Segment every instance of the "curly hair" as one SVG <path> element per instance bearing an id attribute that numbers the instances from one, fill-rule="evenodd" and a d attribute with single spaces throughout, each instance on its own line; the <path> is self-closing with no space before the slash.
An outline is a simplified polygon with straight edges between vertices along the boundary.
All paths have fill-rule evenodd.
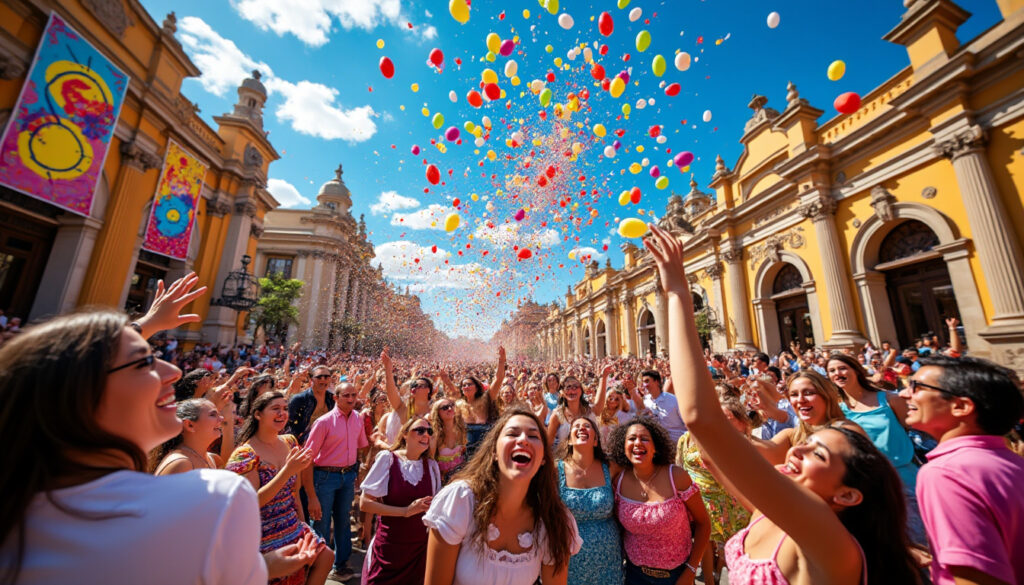
<path id="1" fill-rule="evenodd" d="M 556 465 L 546 438 L 543 422 L 531 410 L 515 407 L 502 414 L 481 442 L 474 455 L 452 480 L 465 480 L 473 491 L 475 502 L 473 513 L 474 526 L 474 546 L 486 547 L 484 540 L 487 529 L 498 509 L 500 472 L 496 454 L 498 440 L 506 425 L 513 417 L 520 416 L 528 418 L 535 423 L 543 449 L 543 462 L 531 480 L 525 503 L 532 511 L 535 519 L 534 532 L 535 540 L 539 529 L 542 525 L 547 533 L 548 551 L 556 573 L 567 567 L 569 561 L 571 534 L 566 520 L 569 513 L 559 494 Z"/>
<path id="2" fill-rule="evenodd" d="M 444 398 L 434 402 L 429 413 L 429 420 L 436 434 L 438 448 L 443 447 L 447 439 L 445 426 L 441 418 L 440 409 L 443 402 L 447 401 L 451 403 L 454 413 L 453 423 L 454 429 L 455 443 L 465 445 L 467 441 L 467 429 L 465 420 L 457 406 L 456 401 L 450 398 Z"/>
<path id="3" fill-rule="evenodd" d="M 676 447 L 671 440 L 667 431 L 657 420 L 649 416 L 638 416 L 625 423 L 616 427 L 609 438 L 607 454 L 610 460 L 624 469 L 630 469 L 634 466 L 625 453 L 626 437 L 630 428 L 636 425 L 644 426 L 651 436 L 655 451 L 652 463 L 656 466 L 668 465 L 675 462 L 675 453 Z"/>
<path id="4" fill-rule="evenodd" d="M 200 368 L 191 370 L 174 383 L 175 397 L 176 401 L 179 402 L 193 398 L 195 398 L 195 393 L 198 386 L 201 381 L 208 377 L 213 376 L 213 373 L 205 369 Z"/>

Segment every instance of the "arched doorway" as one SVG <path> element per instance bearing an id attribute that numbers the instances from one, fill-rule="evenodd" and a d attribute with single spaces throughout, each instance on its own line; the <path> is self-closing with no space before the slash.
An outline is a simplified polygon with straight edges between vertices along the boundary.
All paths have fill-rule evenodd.
<path id="1" fill-rule="evenodd" d="M 778 271 L 773 281 L 771 298 L 775 303 L 782 348 L 790 348 L 795 341 L 803 349 L 814 346 L 815 342 L 813 327 L 807 294 L 802 285 L 804 279 L 795 265 L 787 263 Z"/>
<path id="2" fill-rule="evenodd" d="M 951 317 L 961 318 L 947 266 L 939 253 L 932 249 L 940 244 L 938 236 L 923 221 L 909 220 L 898 225 L 886 235 L 879 246 L 878 263 L 874 268 L 884 274 L 899 343 L 903 347 L 913 347 L 916 341 L 925 336 L 938 335 L 942 343 L 949 342 L 944 320 Z"/>
<path id="3" fill-rule="evenodd" d="M 645 309 L 640 316 L 638 330 L 640 343 L 639 348 L 640 356 L 657 355 L 657 342 L 655 318 L 650 310 Z"/>
<path id="4" fill-rule="evenodd" d="M 589 327 L 584 326 L 583 330 L 582 339 L 583 341 L 582 354 L 587 357 L 591 357 L 591 333 Z"/>
<path id="5" fill-rule="evenodd" d="M 698 334 L 703 348 L 710 348 L 710 333 L 705 329 L 701 329 L 701 313 L 706 311 L 707 309 L 703 295 L 696 291 L 691 291 L 691 295 L 694 312 L 698 320 Z M 704 315 L 706 323 L 707 314 Z"/>
<path id="6" fill-rule="evenodd" d="M 596 331 L 596 358 L 604 358 L 607 354 L 606 348 L 607 338 L 607 332 L 605 324 L 603 320 L 597 322 Z"/>

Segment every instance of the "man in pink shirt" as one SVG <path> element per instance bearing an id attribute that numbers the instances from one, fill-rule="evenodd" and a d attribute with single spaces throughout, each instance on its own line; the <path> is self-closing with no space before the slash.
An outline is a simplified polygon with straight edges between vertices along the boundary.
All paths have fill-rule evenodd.
<path id="1" fill-rule="evenodd" d="M 917 496 L 933 555 L 931 574 L 934 585 L 1024 584 L 1024 499 L 1021 495 L 1024 484 L 1024 460 L 1006 447 L 1003 437 L 1024 414 L 1024 398 L 1007 370 L 980 359 L 938 356 L 924 359 L 901 396 L 908 400 L 907 425 L 935 437 L 939 442 L 917 476 Z"/>
<path id="2" fill-rule="evenodd" d="M 355 386 L 350 383 L 341 383 L 334 389 L 335 407 L 314 422 L 304 445 L 312 453 L 313 465 L 305 471 L 304 485 L 311 480 L 316 493 L 309 495 L 309 513 L 314 522 L 313 528 L 318 535 L 329 542 L 332 520 L 335 551 L 334 567 L 329 578 L 341 582 L 348 581 L 354 574 L 347 564 L 352 551 L 349 515 L 354 497 L 354 486 L 359 467 L 359 451 L 369 446 L 361 418 L 354 410 L 357 394 Z"/>

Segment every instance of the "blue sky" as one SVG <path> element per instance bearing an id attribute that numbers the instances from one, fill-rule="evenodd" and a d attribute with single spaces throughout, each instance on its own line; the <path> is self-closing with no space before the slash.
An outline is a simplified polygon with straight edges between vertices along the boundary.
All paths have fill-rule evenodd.
<path id="1" fill-rule="evenodd" d="M 562 1 L 557 14 L 569 14 L 574 22 L 568 30 L 537 1 L 472 1 L 470 21 L 463 26 L 451 17 L 444 1 L 354 0 L 233 0 L 229 2 L 142 0 L 158 23 L 173 8 L 178 16 L 178 38 L 204 75 L 184 82 L 183 93 L 198 104 L 206 121 L 231 109 L 239 81 L 259 67 L 270 92 L 264 122 L 282 159 L 270 165 L 269 187 L 284 207 L 307 208 L 340 161 L 353 198 L 353 215 L 364 214 L 387 279 L 417 292 L 439 328 L 449 334 L 486 338 L 528 297 L 542 303 L 557 299 L 582 276 L 586 258 L 622 265 L 616 226 L 622 218 L 661 215 L 671 192 L 686 194 L 691 172 L 705 191 L 719 153 L 731 169 L 743 149 L 738 139 L 751 112 L 746 107 L 753 92 L 768 96 L 768 107 L 784 110 L 787 81 L 795 82 L 802 97 L 826 112 L 821 123 L 837 114 L 830 104 L 846 90 L 865 94 L 908 63 L 904 48 L 880 40 L 902 15 L 902 1 L 831 2 L 787 0 L 769 2 L 632 0 L 621 10 L 615 0 Z M 960 4 L 974 15 L 958 32 L 965 41 L 999 21 L 995 0 L 963 0 Z M 571 60 L 569 52 L 586 45 L 610 79 L 626 69 L 630 80 L 618 99 L 602 89 L 582 51 Z M 475 109 L 466 100 L 487 67 L 494 71 L 505 96 Z M 504 40 L 518 38 L 513 54 L 488 62 L 486 38 L 491 31 Z M 483 125 L 484 115 L 492 121 L 480 148 L 463 124 Z M 837 58 L 846 62 L 846 75 L 836 83 L 826 79 L 826 68 Z M 685 175 L 669 163 L 682 150 L 696 157 Z M 553 96 L 546 109 L 529 87 L 540 79 Z M 641 203 L 619 206 L 619 193 L 638 187 Z M 607 38 L 598 31 L 598 14 L 611 15 L 615 29 Z M 568 104 L 573 93 L 581 106 L 559 120 L 554 104 Z M 693 56 L 689 70 L 679 71 L 672 63 L 680 50 Z M 458 212 L 462 225 L 450 234 L 443 229 L 446 215 Z M 378 66 L 385 55 L 395 64 L 395 77 L 386 80 Z M 438 167 L 444 182 L 432 186 L 426 178 L 427 163 Z M 663 77 L 654 76 L 651 61 L 660 53 L 668 64 Z M 638 52 L 635 39 L 642 30 L 650 32 L 650 48 Z M 442 68 L 432 67 L 427 56 L 435 47 L 444 53 Z M 517 62 L 518 87 L 505 74 L 508 60 Z M 670 181 L 666 190 L 656 189 L 653 166 Z M 779 27 L 770 30 L 765 19 L 774 10 L 781 16 Z M 446 129 L 458 128 L 462 144 L 446 141 Z M 680 83 L 681 93 L 669 98 L 662 85 Z M 611 159 L 603 155 L 615 139 L 621 144 Z M 604 139 L 594 135 L 595 123 L 607 128 Z M 439 130 L 431 122 L 437 112 L 445 118 Z M 537 183 L 548 170 L 554 174 L 544 187 Z M 517 249 L 526 247 L 532 256 L 521 260 Z M 638 9 L 642 16 L 631 22 L 630 12 Z"/>

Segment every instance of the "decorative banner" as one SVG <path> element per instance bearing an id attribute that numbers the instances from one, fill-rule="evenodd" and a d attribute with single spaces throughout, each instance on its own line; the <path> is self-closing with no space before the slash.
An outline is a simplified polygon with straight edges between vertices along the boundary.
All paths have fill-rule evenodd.
<path id="1" fill-rule="evenodd" d="M 88 215 L 130 78 L 108 60 L 55 13 L 51 13 L 25 83 L 0 143 L 0 183 L 24 194 L 50 202 L 77 214 Z"/>
<path id="2" fill-rule="evenodd" d="M 169 141 L 164 163 L 146 230 L 143 248 L 152 252 L 184 261 L 187 254 L 197 205 L 206 171 L 205 165 L 174 142 Z"/>

